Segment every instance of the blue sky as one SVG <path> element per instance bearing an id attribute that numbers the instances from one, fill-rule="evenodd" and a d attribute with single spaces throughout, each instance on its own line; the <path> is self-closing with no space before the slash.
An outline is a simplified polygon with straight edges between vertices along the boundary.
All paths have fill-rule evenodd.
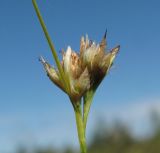
<path id="1" fill-rule="evenodd" d="M 150 105 L 158 106 L 160 99 L 160 68 L 159 70 L 160 62 L 159 58 L 160 54 L 159 46 L 160 40 L 160 8 L 160 2 L 157 0 L 125 0 L 121 1 L 111 0 L 102 0 L 98 1 L 92 0 L 84 0 L 78 1 L 70 0 L 66 1 L 58 0 L 54 0 L 42 1 L 38 0 L 38 4 L 56 48 L 60 59 L 62 55 L 58 52 L 63 48 L 66 49 L 69 44 L 75 50 L 79 50 L 80 36 L 88 34 L 91 39 L 99 43 L 107 27 L 108 31 L 108 48 L 111 48 L 118 44 L 122 45 L 120 51 L 117 57 L 114 66 L 99 88 L 96 94 L 90 115 L 89 121 L 88 134 L 92 130 L 96 116 L 101 115 L 105 118 L 109 117 L 113 118 L 113 112 L 126 112 L 126 109 L 130 110 L 133 104 L 136 112 L 138 107 L 145 109 L 151 108 Z M 54 64 L 51 53 L 30 0 L 26 1 L 16 0 L 12 1 L 6 0 L 1 0 L 0 5 L 0 103 L 0 151 L 11 150 L 18 144 L 27 142 L 33 145 L 64 145 L 73 144 L 77 141 L 73 110 L 66 95 L 50 82 L 46 76 L 42 66 L 37 59 L 42 54 L 50 63 Z"/>

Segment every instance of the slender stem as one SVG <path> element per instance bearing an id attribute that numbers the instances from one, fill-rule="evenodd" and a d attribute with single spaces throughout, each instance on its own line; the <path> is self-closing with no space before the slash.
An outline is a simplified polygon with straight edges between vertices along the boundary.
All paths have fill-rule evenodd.
<path id="1" fill-rule="evenodd" d="M 80 105 L 78 106 L 74 109 L 75 113 L 77 128 L 77 129 L 79 141 L 81 153 L 87 153 L 87 148 L 86 144 L 85 131 L 83 123 L 83 119 L 81 111 Z"/>
<path id="2" fill-rule="evenodd" d="M 86 131 L 86 128 L 88 116 L 92 102 L 95 91 L 96 90 L 91 90 L 87 91 L 86 95 L 84 97 L 83 112 L 83 119 L 84 127 L 84 131 Z"/>
<path id="3" fill-rule="evenodd" d="M 58 58 L 56 51 L 54 47 L 54 44 L 52 42 L 48 32 L 45 24 L 42 17 L 37 4 L 36 1 L 37 0 L 32 0 L 33 5 L 35 10 L 40 23 L 42 27 L 44 33 L 49 45 L 52 52 L 52 54 L 55 60 L 57 67 L 59 71 L 61 80 L 62 80 L 65 85 L 67 92 L 71 91 L 70 90 L 69 85 L 66 80 L 65 77 L 62 67 Z"/>

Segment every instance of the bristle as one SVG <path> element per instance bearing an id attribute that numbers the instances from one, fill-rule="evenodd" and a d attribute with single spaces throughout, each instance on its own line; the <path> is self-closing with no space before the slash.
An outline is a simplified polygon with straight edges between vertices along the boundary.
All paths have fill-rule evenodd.
<path id="1" fill-rule="evenodd" d="M 119 52 L 120 46 L 121 45 L 117 45 L 116 47 L 111 50 L 111 53 L 116 54 Z"/>
<path id="2" fill-rule="evenodd" d="M 107 27 L 103 38 L 106 39 L 107 33 Z"/>
<path id="3" fill-rule="evenodd" d="M 39 61 L 43 64 L 47 63 L 46 62 L 42 56 L 40 56 L 39 59 Z"/>

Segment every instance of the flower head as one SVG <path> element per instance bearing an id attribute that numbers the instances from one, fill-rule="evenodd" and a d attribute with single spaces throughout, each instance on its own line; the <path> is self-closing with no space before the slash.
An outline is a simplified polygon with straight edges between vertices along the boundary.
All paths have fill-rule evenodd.
<path id="1" fill-rule="evenodd" d="M 85 40 L 83 36 L 81 39 L 80 46 L 80 54 L 78 54 L 74 51 L 72 50 L 70 46 L 67 48 L 66 52 L 62 52 L 63 58 L 61 64 L 64 74 L 65 81 L 66 81 L 69 86 L 69 91 L 67 91 L 65 86 L 63 82 L 60 78 L 60 74 L 58 70 L 57 70 L 48 63 L 41 56 L 40 60 L 44 66 L 45 69 L 47 74 L 51 81 L 55 84 L 65 92 L 67 93 L 72 101 L 77 101 L 81 99 L 81 98 L 85 93 L 85 92 L 91 88 L 94 88 L 98 86 L 112 65 L 114 59 L 119 50 L 119 46 L 113 48 L 110 52 L 106 52 L 106 32 L 105 35 L 102 40 L 100 44 L 96 44 L 96 43 L 89 40 L 87 35 Z"/>
<path id="2" fill-rule="evenodd" d="M 119 45 L 109 51 L 110 52 L 106 51 L 107 44 L 106 41 L 106 32 L 100 44 L 96 44 L 96 43 L 88 39 L 88 37 L 87 35 L 85 40 L 83 36 L 81 39 L 80 46 L 80 54 L 81 60 L 83 64 L 84 68 L 85 67 L 87 66 L 90 76 L 90 81 L 91 85 L 89 86 L 93 87 L 97 87 L 99 84 L 103 79 L 106 74 L 107 74 L 113 63 L 114 59 L 120 48 L 120 46 Z"/>
<path id="3" fill-rule="evenodd" d="M 68 47 L 66 52 L 63 52 L 63 59 L 61 63 L 62 67 L 64 72 L 65 78 L 69 85 L 69 92 L 67 91 L 62 81 L 59 76 L 60 75 L 58 71 L 44 60 L 42 56 L 40 59 L 40 60 L 43 64 L 47 74 L 51 81 L 57 85 L 59 87 L 65 92 L 68 94 L 72 101 L 78 101 L 83 95 L 90 87 L 90 80 L 89 73 L 87 67 L 82 67 L 82 64 L 80 58 L 76 52 L 72 51 L 71 47 Z"/>

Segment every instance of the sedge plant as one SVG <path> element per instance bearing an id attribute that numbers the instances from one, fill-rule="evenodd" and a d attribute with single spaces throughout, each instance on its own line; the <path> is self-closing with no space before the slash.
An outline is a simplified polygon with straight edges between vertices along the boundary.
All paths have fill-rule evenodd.
<path id="1" fill-rule="evenodd" d="M 87 153 L 86 138 L 86 131 L 87 121 L 88 115 L 90 111 L 90 107 L 92 103 L 94 95 L 98 87 L 106 75 L 109 71 L 118 52 L 120 48 L 119 45 L 109 51 L 106 51 L 107 44 L 106 41 L 106 31 L 102 40 L 98 45 L 90 40 L 89 40 L 88 36 L 81 38 L 80 45 L 80 52 L 78 53 L 72 50 L 70 46 L 68 46 L 67 50 L 62 53 L 63 58 L 61 62 L 59 61 L 56 50 L 55 51 L 54 45 L 50 37 L 45 24 L 38 7 L 36 0 L 32 0 L 33 5 L 40 23 L 52 53 L 54 59 L 56 64 L 56 68 L 52 66 L 42 57 L 40 57 L 40 60 L 43 65 L 49 79 L 63 91 L 67 94 L 73 107 L 75 114 L 77 129 L 80 147 L 81 153 Z"/>

